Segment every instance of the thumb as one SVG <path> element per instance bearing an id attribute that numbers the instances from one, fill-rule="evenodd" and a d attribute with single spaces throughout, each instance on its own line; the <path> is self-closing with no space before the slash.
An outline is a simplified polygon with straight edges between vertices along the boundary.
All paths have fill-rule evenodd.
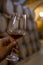
<path id="1" fill-rule="evenodd" d="M 7 51 L 13 50 L 12 49 L 16 44 L 15 40 L 14 42 L 10 43 L 7 47 Z"/>

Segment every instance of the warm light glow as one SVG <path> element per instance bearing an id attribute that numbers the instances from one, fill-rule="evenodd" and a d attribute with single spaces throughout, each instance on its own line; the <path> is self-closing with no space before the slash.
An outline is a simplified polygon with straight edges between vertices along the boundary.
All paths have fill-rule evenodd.
<path id="1" fill-rule="evenodd" d="M 39 13 L 40 17 L 43 17 L 43 12 L 41 12 Z"/>

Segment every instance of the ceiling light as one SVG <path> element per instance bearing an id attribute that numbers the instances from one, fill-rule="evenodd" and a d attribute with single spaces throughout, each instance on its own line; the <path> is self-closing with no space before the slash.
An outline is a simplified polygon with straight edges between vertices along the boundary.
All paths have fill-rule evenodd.
<path id="1" fill-rule="evenodd" d="M 43 12 L 41 12 L 39 13 L 40 17 L 43 17 Z"/>

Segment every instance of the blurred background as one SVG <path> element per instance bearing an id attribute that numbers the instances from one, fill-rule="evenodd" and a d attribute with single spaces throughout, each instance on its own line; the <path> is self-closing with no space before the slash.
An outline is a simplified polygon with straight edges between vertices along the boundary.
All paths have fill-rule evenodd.
<path id="1" fill-rule="evenodd" d="M 37 33 L 38 33 L 38 35 L 35 34 L 35 35 L 34 35 L 34 30 L 31 31 L 29 32 L 30 35 L 29 36 L 31 35 L 31 33 L 33 33 L 33 37 L 31 36 L 32 39 L 34 39 L 34 36 L 39 36 L 38 40 L 39 42 L 37 42 L 35 41 L 38 45 L 41 46 L 41 48 L 40 51 L 37 52 L 35 54 L 33 53 L 34 55 L 31 58 L 29 58 L 30 56 L 28 57 L 28 59 L 27 58 L 23 58 L 23 59 L 27 59 L 19 62 L 18 60 L 17 64 L 14 63 L 14 61 L 12 62 L 12 60 L 7 60 L 5 59 L 2 63 L 0 63 L 0 65 L 43 65 L 43 0 L 11 0 L 12 4 L 14 5 L 14 11 L 15 13 L 13 13 L 13 11 L 12 10 L 13 10 L 13 7 L 12 6 L 10 7 L 10 5 L 8 9 L 9 9 L 9 13 L 8 13 L 8 10 L 7 13 L 6 13 L 7 7 L 5 7 L 3 8 L 3 5 L 5 5 L 6 4 L 6 1 L 8 1 L 8 4 L 10 2 L 10 0 L 0 0 L 0 12 L 2 13 L 0 14 L 0 21 L 3 21 L 4 20 L 4 23 L 7 20 L 7 26 L 6 23 L 4 24 L 3 22 L 0 23 L 0 31 L 2 31 L 2 32 L 0 32 L 0 38 L 1 38 L 1 36 L 3 36 L 5 34 L 5 36 L 11 35 L 11 33 L 13 34 L 14 32 L 13 30 L 14 30 L 14 26 L 10 26 L 12 23 L 9 24 L 9 26 L 8 26 L 9 20 L 10 22 L 14 20 L 13 18 L 10 18 L 9 13 L 11 14 L 11 17 L 14 17 L 16 15 L 18 17 L 16 23 L 18 20 L 24 21 L 22 17 L 20 18 L 20 15 L 23 15 L 21 14 L 23 9 L 22 8 L 24 7 L 24 10 L 25 10 L 25 5 L 27 7 L 27 10 L 26 10 L 28 12 L 29 11 L 29 13 L 26 13 L 27 14 L 27 21 L 29 19 L 29 22 L 34 21 L 36 23 Z M 25 35 L 24 37 L 25 38 L 25 36 L 26 36 L 26 39 L 25 39 L 27 44 L 29 39 L 27 38 L 28 37 L 27 32 L 26 32 L 26 35 Z M 3 20 L 1 20 L 1 14 L 3 14 L 2 16 L 4 15 L 5 18 L 5 20 L 4 19 Z M 16 40 L 16 37 L 19 37 L 15 35 L 18 30 L 17 31 L 15 30 L 16 31 L 14 35 Z M 18 42 L 18 44 L 21 43 L 21 37 L 20 40 Z M 20 46 L 20 50 L 21 50 L 21 47 L 22 47 L 22 50 L 25 50 L 23 49 L 24 47 Z M 8 34 L 6 34 L 5 28 L 6 30 L 9 30 L 7 31 Z M 3 25 L 3 28 L 1 29 L 1 24 Z M 22 32 L 23 35 L 24 35 L 24 30 Z M 25 51 L 24 52 L 23 54 L 24 54 L 24 57 L 25 57 Z M 18 5 L 22 5 L 20 6 L 20 10 Z M 15 29 L 17 24 L 15 24 Z M 14 16 L 12 16 L 12 14 L 14 14 Z M 26 16 L 25 16 L 25 20 L 26 20 Z M 22 25 L 20 25 L 22 29 Z M 6 29 L 6 27 L 8 27 L 8 29 Z M 3 31 L 5 31 L 5 33 L 3 33 Z M 33 46 L 35 47 L 34 43 Z M 16 17 L 15 17 L 15 20 L 16 20 Z M 30 26 L 31 26 L 31 23 L 30 23 Z M 40 42 L 40 45 L 38 44 Z M 25 13 L 23 12 L 24 15 Z M 17 14 L 16 12 L 18 12 Z M 21 32 L 19 31 L 19 33 Z M 33 43 L 35 42 L 33 41 Z M 7 5 L 8 6 L 9 4 Z M 18 10 L 18 11 L 15 10 Z M 30 14 L 31 14 L 31 17 Z M 32 28 L 32 27 L 29 27 Z M 11 8 L 12 7 L 12 9 Z M 16 8 L 18 8 L 16 9 Z M 30 9 L 28 10 L 28 9 Z M 3 13 L 3 12 L 5 12 Z M 6 14 L 8 14 L 6 15 Z M 28 18 L 28 17 L 30 17 Z M 27 27 L 27 28 L 29 28 Z M 28 31 L 26 30 L 26 31 Z M 12 32 L 13 31 L 13 33 Z M 30 41 L 32 41 L 30 40 Z M 36 49 L 35 50 L 36 51 Z M 21 6 L 22 6 L 22 7 Z M 11 13 L 10 12 L 11 12 Z M 16 13 L 16 14 L 15 13 Z M 20 14 L 19 13 L 20 13 Z M 5 14 L 5 15 L 4 15 Z M 19 15 L 18 14 L 19 14 Z M 29 16 L 28 15 L 29 15 Z M 8 16 L 9 16 L 9 17 Z M 21 19 L 22 18 L 22 19 Z M 13 20 L 12 20 L 13 19 Z M 3 24 L 2 23 L 3 23 Z M 34 27 L 35 28 L 35 27 Z M 10 33 L 11 32 L 11 33 Z M 10 34 L 9 33 L 10 33 Z M 36 37 L 37 38 L 37 37 Z M 29 46 L 30 47 L 30 46 Z M 34 49 L 33 49 L 34 50 Z M 30 54 L 31 55 L 31 54 Z M 22 55 L 21 56 L 22 56 Z"/>
<path id="2" fill-rule="evenodd" d="M 27 6 L 31 9 L 34 10 L 35 14 L 35 19 L 37 24 L 37 28 L 40 38 L 43 38 L 43 0 L 29 0 L 24 4 Z"/>

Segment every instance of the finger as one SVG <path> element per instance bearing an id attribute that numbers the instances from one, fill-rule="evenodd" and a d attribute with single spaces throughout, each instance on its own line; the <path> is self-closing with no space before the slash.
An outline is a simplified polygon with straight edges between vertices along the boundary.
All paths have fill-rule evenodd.
<path id="1" fill-rule="evenodd" d="M 3 43 L 5 41 L 9 41 L 10 39 L 11 43 L 14 39 L 11 37 L 9 36 L 2 39 Z"/>
<path id="2" fill-rule="evenodd" d="M 10 43 L 7 47 L 8 52 L 9 51 L 12 50 L 12 49 L 16 44 L 15 40 L 14 42 Z"/>
<path id="3" fill-rule="evenodd" d="M 6 37 L 2 39 L 2 44 L 3 46 L 7 46 L 9 44 L 14 41 L 14 39 L 10 37 Z"/>
<path id="4" fill-rule="evenodd" d="M 14 48 L 15 50 L 14 53 L 19 54 L 19 51 L 15 49 L 15 48 L 13 47 L 17 44 L 15 41 L 11 43 L 6 47 L 7 49 L 7 54 L 10 54 L 13 49 Z"/>
<path id="5" fill-rule="evenodd" d="M 14 48 L 13 47 L 12 51 L 17 54 L 19 54 L 19 50 Z"/>
<path id="6" fill-rule="evenodd" d="M 14 38 L 10 37 L 9 39 L 12 43 L 14 40 Z"/>

